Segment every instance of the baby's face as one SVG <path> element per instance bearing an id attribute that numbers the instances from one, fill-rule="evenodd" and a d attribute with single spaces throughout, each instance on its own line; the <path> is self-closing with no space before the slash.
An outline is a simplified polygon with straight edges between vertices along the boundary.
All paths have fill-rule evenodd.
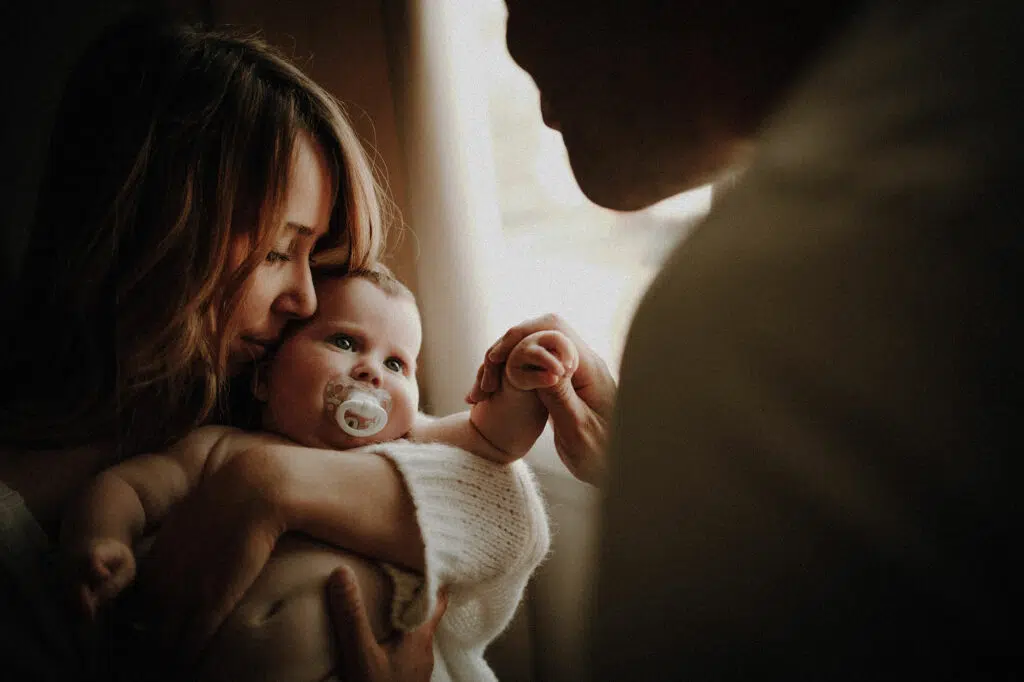
<path id="1" fill-rule="evenodd" d="M 330 278 L 317 285 L 318 309 L 313 319 L 286 339 L 271 362 L 265 376 L 264 397 L 266 401 L 263 426 L 307 446 L 343 449 L 374 442 L 384 442 L 405 436 L 411 429 L 418 407 L 419 394 L 416 379 L 416 363 L 422 339 L 421 325 L 415 302 L 407 298 L 388 294 L 366 278 Z M 328 398 L 339 383 L 353 383 L 384 390 L 390 395 L 390 408 L 385 428 L 374 436 L 354 437 L 342 430 L 335 418 L 335 407 Z"/>

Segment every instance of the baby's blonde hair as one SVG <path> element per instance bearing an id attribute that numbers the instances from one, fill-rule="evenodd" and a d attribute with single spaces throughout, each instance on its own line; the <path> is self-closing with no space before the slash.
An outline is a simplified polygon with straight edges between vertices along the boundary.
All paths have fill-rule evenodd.
<path id="1" fill-rule="evenodd" d="M 345 273 L 342 277 L 351 278 L 360 278 L 370 281 L 385 293 L 390 296 L 409 299 L 415 303 L 416 299 L 412 292 L 405 284 L 400 281 L 388 267 L 381 263 L 376 263 L 368 266 L 351 270 Z"/>

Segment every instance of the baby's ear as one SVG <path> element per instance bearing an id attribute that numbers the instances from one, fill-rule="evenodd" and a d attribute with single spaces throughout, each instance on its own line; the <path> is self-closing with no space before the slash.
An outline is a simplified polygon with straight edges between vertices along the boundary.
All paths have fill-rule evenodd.
<path id="1" fill-rule="evenodd" d="M 268 362 L 261 362 L 256 364 L 252 374 L 251 389 L 254 398 L 260 402 L 267 402 L 269 390 L 267 380 L 268 366 Z"/>

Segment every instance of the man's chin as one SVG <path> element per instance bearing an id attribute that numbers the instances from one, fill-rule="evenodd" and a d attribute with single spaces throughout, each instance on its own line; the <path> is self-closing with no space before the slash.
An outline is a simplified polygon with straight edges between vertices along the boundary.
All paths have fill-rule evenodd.
<path id="1" fill-rule="evenodd" d="M 606 174 L 597 174 L 589 175 L 585 172 L 577 173 L 574 166 L 574 175 L 581 190 L 588 200 L 602 208 L 623 212 L 629 212 L 641 210 L 671 196 L 673 193 L 653 192 L 650 186 L 633 183 L 627 172 L 619 170 Z"/>
<path id="2" fill-rule="evenodd" d="M 707 184 L 721 177 L 723 173 L 745 161 L 747 148 L 741 144 L 697 145 L 682 148 L 671 154 L 664 148 L 658 156 L 655 151 L 645 151 L 637 140 L 628 140 L 617 146 L 608 139 L 606 144 L 595 144 L 595 139 L 577 135 L 571 130 L 563 130 L 563 137 L 574 177 L 583 194 L 594 204 L 612 210 L 626 212 L 642 210 L 679 194 Z"/>
<path id="3" fill-rule="evenodd" d="M 566 144 L 571 170 L 579 188 L 590 202 L 607 209 L 625 212 L 641 210 L 671 195 L 663 194 L 643 178 L 644 170 L 650 175 L 650 170 L 632 167 L 626 158 L 615 157 L 607 150 L 581 149 L 567 140 Z"/>

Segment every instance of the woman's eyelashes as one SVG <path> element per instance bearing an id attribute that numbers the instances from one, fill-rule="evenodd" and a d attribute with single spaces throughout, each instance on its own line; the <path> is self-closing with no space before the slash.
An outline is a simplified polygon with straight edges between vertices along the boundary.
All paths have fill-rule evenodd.
<path id="1" fill-rule="evenodd" d="M 291 243 L 286 249 L 280 249 L 280 248 L 269 251 L 265 259 L 269 264 L 277 264 L 290 262 L 301 256 L 302 248 Z M 310 265 L 314 267 L 317 253 L 316 244 L 306 253 L 306 258 Z"/>

